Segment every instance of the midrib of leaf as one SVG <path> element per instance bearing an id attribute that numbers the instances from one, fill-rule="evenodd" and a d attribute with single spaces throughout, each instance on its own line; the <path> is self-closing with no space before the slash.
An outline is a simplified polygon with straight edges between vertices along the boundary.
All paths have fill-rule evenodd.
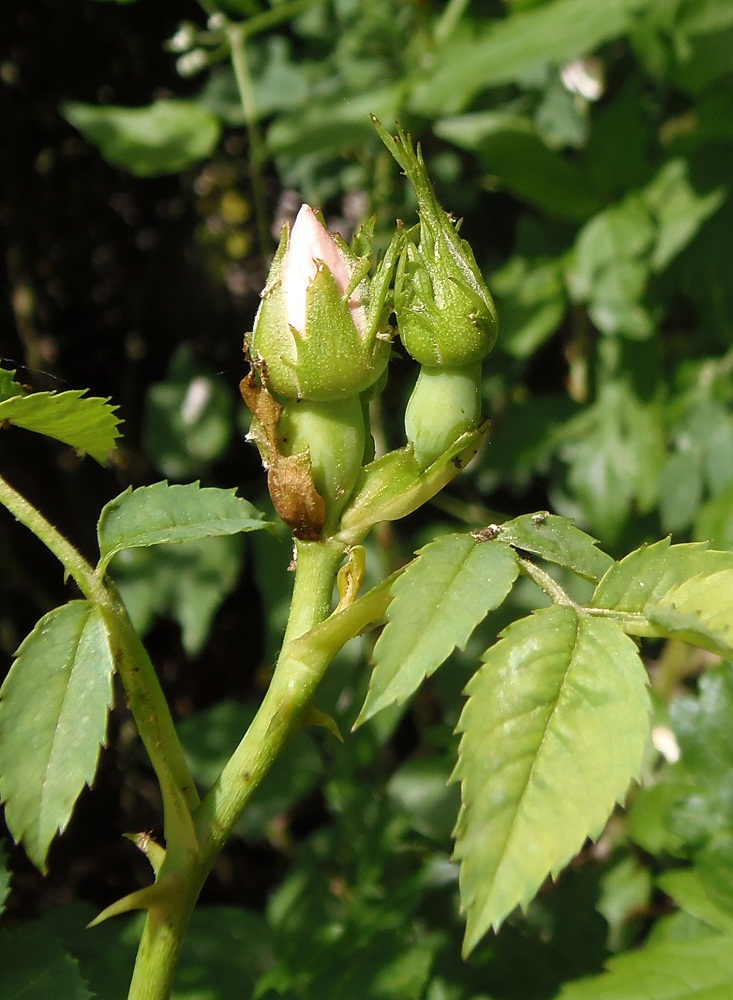
<path id="1" fill-rule="evenodd" d="M 47 744 L 50 749 L 47 759 L 47 763 L 44 769 L 44 778 L 42 783 L 41 800 L 38 818 L 38 825 L 41 829 L 45 811 L 47 789 L 52 788 L 49 776 L 53 772 L 54 751 L 60 731 L 63 736 L 61 723 L 70 690 L 74 666 L 68 671 L 67 682 L 64 686 L 64 690 L 61 702 L 61 706 L 51 740 Z M 90 619 L 91 606 L 88 606 L 86 616 L 79 630 L 73 646 L 74 655 L 71 663 L 76 665 L 78 652 L 82 637 Z"/>
<path id="2" fill-rule="evenodd" d="M 577 646 L 579 627 L 579 620 L 576 613 L 573 623 L 575 633 L 572 643 L 572 652 L 568 659 L 568 665 L 563 675 L 559 694 L 552 705 L 544 726 L 542 736 L 537 750 L 532 758 L 527 776 L 518 805 L 513 814 L 507 835 L 505 838 L 501 857 L 496 867 L 496 875 L 500 872 L 509 847 L 512 842 L 517 823 L 524 809 L 527 795 L 532 785 L 532 780 L 538 767 L 546 741 L 554 719 L 557 714 L 565 692 L 567 679 L 574 666 L 574 657 Z M 548 651 L 545 656 L 546 660 L 552 658 L 553 654 Z M 520 713 L 517 718 L 531 714 L 531 712 Z"/>

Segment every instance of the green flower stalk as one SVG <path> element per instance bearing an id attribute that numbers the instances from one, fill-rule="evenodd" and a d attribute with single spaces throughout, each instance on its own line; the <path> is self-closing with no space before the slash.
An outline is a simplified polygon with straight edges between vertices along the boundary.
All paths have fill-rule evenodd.
<path id="1" fill-rule="evenodd" d="M 480 419 L 480 395 L 481 363 L 494 346 L 497 334 L 497 316 L 495 306 L 469 245 L 458 234 L 459 227 L 439 204 L 429 179 L 419 146 L 414 150 L 409 139 L 398 125 L 398 136 L 392 137 L 377 120 L 373 119 L 380 136 L 413 185 L 418 202 L 419 240 L 406 239 L 398 264 L 395 281 L 395 308 L 401 340 L 408 351 L 421 365 L 421 372 L 407 408 L 405 424 L 408 442 L 412 444 L 418 464 L 422 470 L 439 458 L 462 433 L 478 426 Z"/>
<path id="2" fill-rule="evenodd" d="M 415 458 L 420 469 L 424 470 L 448 450 L 461 435 L 478 427 L 481 420 L 481 361 L 461 367 L 422 367 L 405 412 L 405 426 L 407 439 L 413 446 Z"/>

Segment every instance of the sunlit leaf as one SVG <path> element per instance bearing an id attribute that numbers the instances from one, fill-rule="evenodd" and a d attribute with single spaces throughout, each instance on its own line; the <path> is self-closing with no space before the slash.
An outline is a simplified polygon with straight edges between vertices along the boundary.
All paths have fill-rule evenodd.
<path id="1" fill-rule="evenodd" d="M 648 947 L 610 959 L 607 964 L 608 971 L 602 975 L 566 985 L 558 995 L 558 1000 L 636 1000 L 641 997 L 660 1000 L 728 1000 L 733 994 L 733 937 L 714 934 L 690 941 L 672 941 Z"/>
<path id="2" fill-rule="evenodd" d="M 218 142 L 221 130 L 219 120 L 199 102 L 188 100 L 159 100 L 149 106 L 136 108 L 98 105 L 69 102 L 62 106 L 62 114 L 112 164 L 140 176 L 154 176 L 179 172 L 209 156 Z"/>
<path id="3" fill-rule="evenodd" d="M 456 647 L 463 648 L 478 623 L 507 596 L 518 573 L 517 560 L 508 544 L 493 541 L 479 542 L 470 535 L 450 535 L 441 538 L 425 547 L 395 583 L 392 592 L 394 596 L 388 611 L 388 622 L 374 649 L 374 667 L 366 700 L 357 721 L 361 723 L 392 702 L 402 704 L 413 694 L 423 680 L 437 669 Z"/>
<path id="4" fill-rule="evenodd" d="M 710 574 L 733 568 L 733 552 L 718 551 L 710 548 L 706 542 L 671 545 L 668 538 L 635 550 L 610 569 L 601 581 L 593 596 L 592 603 L 595 607 L 631 612 L 643 612 L 647 604 L 656 604 L 673 587 L 698 574 Z"/>
<path id="5" fill-rule="evenodd" d="M 199 484 L 173 485 L 162 482 L 135 490 L 129 489 L 104 506 L 99 519 L 98 536 L 101 556 L 100 569 L 104 569 L 115 554 L 125 549 L 168 543 L 179 543 L 210 537 L 260 529 L 267 526 L 262 516 L 248 501 L 235 496 L 235 491 L 212 488 L 201 488 Z"/>
<path id="6" fill-rule="evenodd" d="M 596 539 L 575 527 L 571 519 L 542 512 L 533 514 L 522 515 L 498 526 L 497 538 L 519 549 L 561 566 L 589 580 L 597 582 L 614 564 L 613 558 L 598 548 Z"/>
<path id="7" fill-rule="evenodd" d="M 48 849 L 56 833 L 65 829 L 79 793 L 94 779 L 100 748 L 105 741 L 107 718 L 112 698 L 111 681 L 114 665 L 101 612 L 86 601 L 73 601 L 43 617 L 18 649 L 17 657 L 0 691 L 0 791 L 5 804 L 5 818 L 14 840 L 23 842 L 28 855 L 39 869 L 44 870 Z"/>
<path id="8" fill-rule="evenodd" d="M 548 875 L 556 875 L 581 847 L 586 838 L 598 836 L 614 806 L 624 796 L 632 779 L 638 774 L 649 727 L 646 674 L 634 643 L 610 621 L 580 617 L 571 608 L 554 606 L 514 623 L 484 656 L 484 664 L 466 688 L 469 698 L 458 725 L 462 735 L 455 778 L 461 782 L 462 806 L 456 830 L 456 857 L 461 863 L 461 899 L 467 922 L 465 949 L 469 952 L 490 927 L 497 927 L 516 906 L 526 906 Z"/>
<path id="9" fill-rule="evenodd" d="M 120 418 L 115 415 L 116 407 L 109 404 L 109 400 L 97 397 L 84 397 L 85 390 L 71 390 L 59 393 L 53 392 L 25 393 L 19 385 L 6 378 L 0 385 L 0 423 L 5 422 L 48 436 L 72 446 L 80 453 L 88 453 L 102 464 L 114 448 L 119 434 Z M 21 389 L 21 394 L 13 393 L 14 388 Z M 5 373 L 11 376 L 15 373 Z"/>
<path id="10" fill-rule="evenodd" d="M 659 600 L 648 603 L 644 609 L 650 621 L 670 634 L 729 658 L 733 657 L 733 567 L 716 572 L 700 574 L 670 588 Z"/>

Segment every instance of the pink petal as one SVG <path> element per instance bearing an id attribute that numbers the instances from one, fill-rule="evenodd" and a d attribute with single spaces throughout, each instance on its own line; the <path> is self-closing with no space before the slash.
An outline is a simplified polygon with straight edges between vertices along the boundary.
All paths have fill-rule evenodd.
<path id="1" fill-rule="evenodd" d="M 325 264 L 332 274 L 341 293 L 345 292 L 351 278 L 347 262 L 338 246 L 310 207 L 304 203 L 300 209 L 293 225 L 282 279 L 285 297 L 286 315 L 289 324 L 302 334 L 305 330 L 306 320 L 306 292 L 317 271 L 319 264 Z M 352 296 L 350 307 L 357 329 L 361 330 L 365 324 L 364 310 Z"/>

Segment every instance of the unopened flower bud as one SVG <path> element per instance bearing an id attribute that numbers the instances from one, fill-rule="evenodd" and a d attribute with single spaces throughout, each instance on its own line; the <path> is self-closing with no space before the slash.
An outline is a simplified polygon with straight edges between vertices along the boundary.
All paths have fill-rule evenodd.
<path id="1" fill-rule="evenodd" d="M 390 354 L 389 336 L 385 331 L 385 299 L 397 251 L 387 255 L 372 282 L 367 279 L 370 259 L 354 254 L 340 238 L 329 233 L 310 207 L 305 204 L 300 210 L 291 231 L 285 226 L 256 318 L 249 344 L 250 356 L 269 388 L 284 398 L 325 402 L 357 395 L 377 380 L 386 366 Z M 384 280 L 386 266 L 390 275 Z"/>
<path id="2" fill-rule="evenodd" d="M 398 127 L 398 137 L 393 137 L 373 118 L 380 136 L 411 182 L 418 200 L 419 226 L 419 243 L 406 240 L 398 267 L 395 285 L 395 307 L 401 339 L 409 353 L 422 365 L 433 367 L 442 365 L 461 366 L 480 361 L 493 349 L 497 333 L 496 309 L 470 247 L 458 234 L 458 227 L 438 202 L 429 179 L 419 147 L 414 151 L 408 136 Z"/>

